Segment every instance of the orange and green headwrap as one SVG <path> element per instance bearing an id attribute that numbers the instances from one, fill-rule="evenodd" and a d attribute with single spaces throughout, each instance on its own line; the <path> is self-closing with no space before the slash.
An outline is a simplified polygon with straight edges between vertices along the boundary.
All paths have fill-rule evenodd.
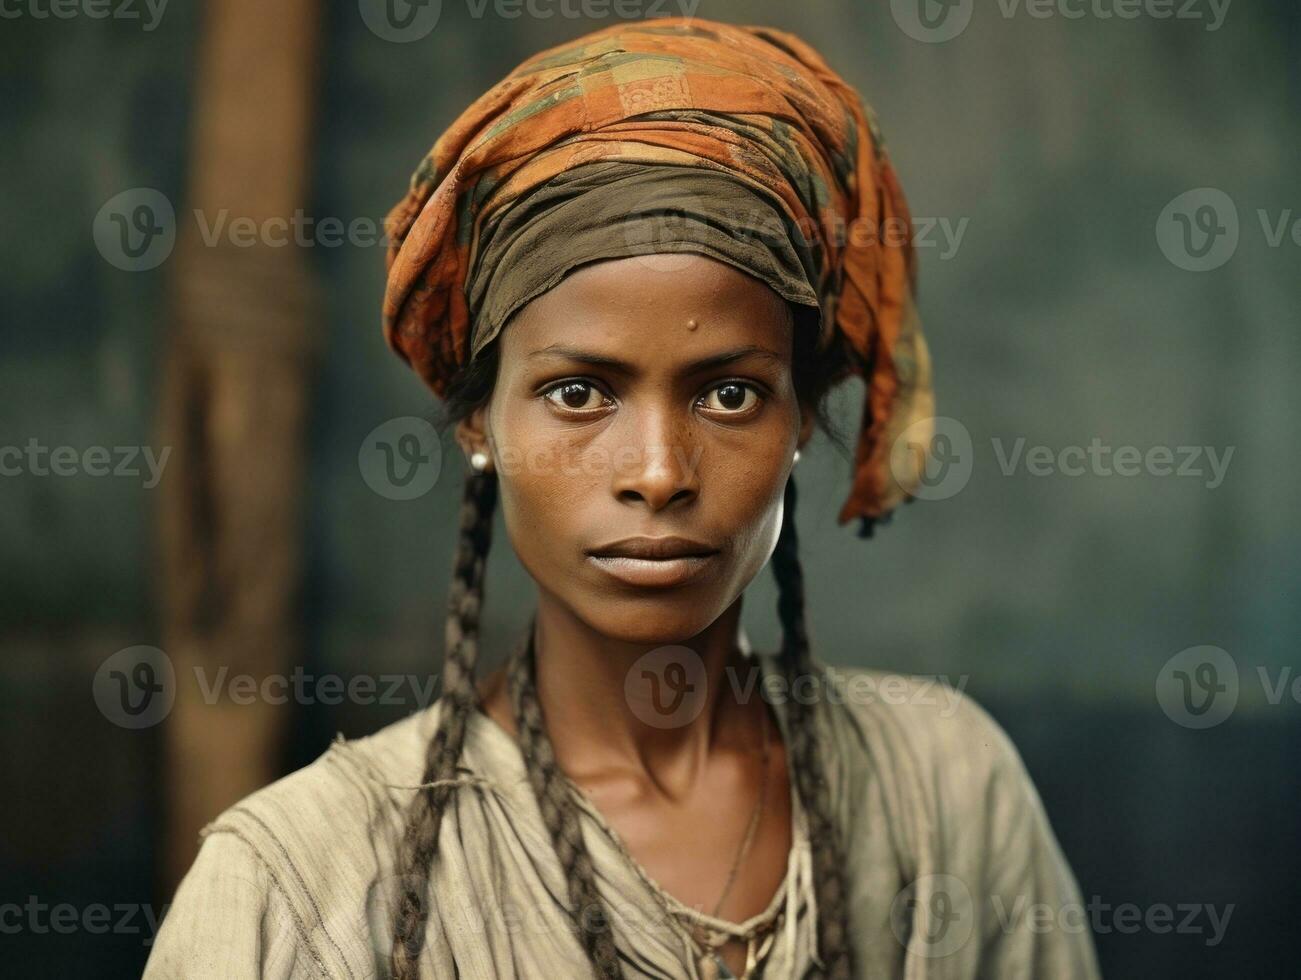
<path id="1" fill-rule="evenodd" d="M 792 34 L 765 27 L 731 25 L 699 18 L 666 18 L 615 25 L 532 56 L 476 101 L 439 137 L 386 221 L 388 280 L 382 315 L 386 340 L 441 398 L 449 380 L 501 330 L 513 312 L 582 262 L 659 251 L 696 251 L 731 263 L 763 279 L 791 302 L 815 307 L 823 344 L 838 330 L 867 389 L 851 488 L 838 516 L 839 524 L 861 517 L 863 533 L 913 493 L 922 473 L 933 412 L 929 357 L 914 304 L 915 269 L 909 211 L 870 110 L 813 49 Z M 696 220 L 657 222 L 665 213 Z"/>

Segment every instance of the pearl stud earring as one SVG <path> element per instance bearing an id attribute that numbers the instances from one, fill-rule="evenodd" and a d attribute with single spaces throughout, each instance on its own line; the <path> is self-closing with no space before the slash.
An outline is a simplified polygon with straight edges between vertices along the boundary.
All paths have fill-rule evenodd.
<path id="1" fill-rule="evenodd" d="M 793 458 L 793 464 L 798 462 L 800 458 L 800 452 L 797 448 L 794 453 Z"/>
<path id="2" fill-rule="evenodd" d="M 475 451 L 470 457 L 470 463 L 473 469 L 479 472 L 483 472 L 487 468 L 488 459 L 487 455 L 480 451 Z"/>

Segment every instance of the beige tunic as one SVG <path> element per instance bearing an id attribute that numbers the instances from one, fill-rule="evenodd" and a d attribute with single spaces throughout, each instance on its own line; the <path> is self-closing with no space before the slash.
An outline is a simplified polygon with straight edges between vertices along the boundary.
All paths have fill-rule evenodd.
<path id="1" fill-rule="evenodd" d="M 1019 757 L 1000 727 L 968 696 L 929 681 L 860 669 L 829 668 L 817 725 L 827 759 L 833 817 L 841 828 L 850 883 L 849 917 L 858 977 L 932 980 L 1002 978 L 1089 980 L 1099 976 L 1080 895 Z M 442 702 L 437 702 L 369 736 L 350 741 L 340 738 L 315 762 L 242 800 L 203 829 L 201 849 L 162 923 L 144 974 L 145 980 L 360 978 L 385 976 L 390 943 L 396 845 Z M 475 711 L 431 874 L 429 926 L 421 964 L 422 977 L 565 978 L 592 975 L 564 905 L 567 888 L 514 742 L 493 720 Z M 584 835 L 628 977 L 698 978 L 683 925 L 664 910 L 675 903 L 632 861 L 598 811 L 577 792 Z M 763 976 L 802 977 L 816 954 L 816 907 L 805 816 L 792 787 L 795 825 L 785 880 L 766 911 L 741 927 L 780 916 Z M 809 695 L 785 690 L 774 655 L 758 653 L 766 691 L 785 739 L 787 697 Z"/>

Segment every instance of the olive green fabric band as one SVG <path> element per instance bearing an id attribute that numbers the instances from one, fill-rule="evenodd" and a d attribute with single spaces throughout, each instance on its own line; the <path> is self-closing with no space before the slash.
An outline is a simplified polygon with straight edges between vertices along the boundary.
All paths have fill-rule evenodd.
<path id="1" fill-rule="evenodd" d="M 697 167 L 601 161 L 566 171 L 505 207 L 490 213 L 476 236 L 466 283 L 466 298 L 472 318 L 470 356 L 477 356 L 520 307 L 559 283 L 572 270 L 592 261 L 659 252 L 696 252 L 724 261 L 762 280 L 790 302 L 812 307 L 820 313 L 811 319 L 825 329 L 816 290 L 822 256 L 818 241 L 806 238 L 774 199 L 734 176 Z"/>

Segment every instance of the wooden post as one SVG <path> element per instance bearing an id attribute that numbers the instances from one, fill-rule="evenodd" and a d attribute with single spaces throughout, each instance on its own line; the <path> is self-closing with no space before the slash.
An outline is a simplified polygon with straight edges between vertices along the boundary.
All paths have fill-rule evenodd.
<path id="1" fill-rule="evenodd" d="M 275 778 L 290 705 L 269 704 L 259 693 L 247 706 L 230 700 L 229 682 L 246 673 L 259 685 L 269 675 L 287 675 L 300 660 L 299 598 L 302 563 L 304 470 L 310 387 L 316 360 L 320 303 L 310 272 L 310 253 L 293 239 L 281 245 L 281 225 L 305 205 L 311 170 L 311 135 L 320 16 L 316 0 L 207 0 L 196 76 L 188 198 L 178 210 L 178 236 L 174 264 L 174 321 L 166 339 L 160 398 L 160 444 L 173 447 L 172 462 L 162 483 L 158 518 L 162 641 L 177 671 L 177 698 L 165 725 L 165 828 L 160 871 L 168 895 L 194 859 L 200 828 L 227 806 Z M 253 219 L 255 244 L 246 244 L 247 221 Z"/>

